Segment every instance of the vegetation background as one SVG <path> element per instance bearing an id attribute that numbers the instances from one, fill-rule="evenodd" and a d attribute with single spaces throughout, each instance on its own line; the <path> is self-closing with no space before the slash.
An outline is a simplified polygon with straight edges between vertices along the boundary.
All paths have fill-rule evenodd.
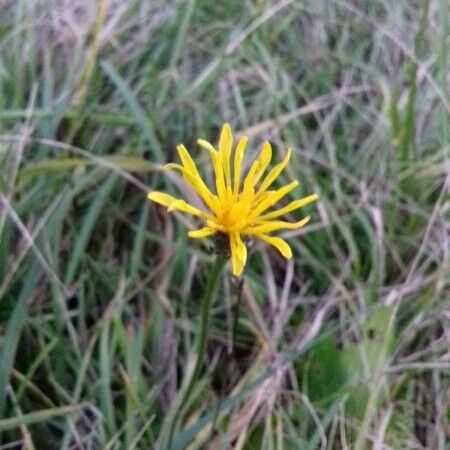
<path id="1" fill-rule="evenodd" d="M 168 418 L 178 418 L 172 449 L 450 449 L 450 198 L 450 103 L 448 87 L 449 4 L 447 0 L 288 0 L 184 1 L 110 0 L 0 0 L 0 449 L 167 449 Z M 305 229 L 287 233 L 296 257 L 288 263 L 266 246 L 255 246 L 245 273 L 239 312 L 237 306 L 237 282 L 224 272 L 214 304 L 207 358 L 190 402 L 176 403 L 192 363 L 200 294 L 212 260 L 208 241 L 189 241 L 185 233 L 195 220 L 175 218 L 144 198 L 150 188 L 188 195 L 179 179 L 157 171 L 158 164 L 176 159 L 174 146 L 183 141 L 205 170 L 208 163 L 194 141 L 199 136 L 214 141 L 224 120 L 250 137 L 249 155 L 254 155 L 264 138 L 272 141 L 278 160 L 289 145 L 295 152 L 286 177 L 300 179 L 297 196 L 318 191 L 321 201 L 307 209 L 314 218 Z"/>

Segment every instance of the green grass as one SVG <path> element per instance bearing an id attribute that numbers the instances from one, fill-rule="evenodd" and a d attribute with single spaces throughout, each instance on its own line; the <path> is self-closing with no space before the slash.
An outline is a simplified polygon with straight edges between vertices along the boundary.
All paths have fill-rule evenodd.
<path id="1" fill-rule="evenodd" d="M 447 0 L 388 1 L 247 1 L 213 2 L 189 0 L 179 2 L 3 0 L 0 17 L 0 448 L 50 449 L 166 449 L 168 428 L 176 417 L 172 449 L 449 449 L 450 223 L 449 215 L 450 101 L 448 93 L 448 4 Z M 195 143 L 198 136 L 215 142 L 223 121 L 250 138 L 249 154 L 253 156 L 265 138 L 272 142 L 278 160 L 290 146 L 294 155 L 284 177 L 301 181 L 295 197 L 318 191 L 321 201 L 304 209 L 313 216 L 308 227 L 287 233 L 295 258 L 289 263 L 265 245 L 254 245 L 246 269 L 238 308 L 239 283 L 224 271 L 213 306 L 206 358 L 189 400 L 180 402 L 194 366 L 194 349 L 201 295 L 213 258 L 208 241 L 189 240 L 185 234 L 195 221 L 172 215 L 145 200 L 150 188 L 184 195 L 183 182 L 157 170 L 158 164 L 175 160 L 175 145 L 185 143 L 205 173 L 208 160 Z"/>

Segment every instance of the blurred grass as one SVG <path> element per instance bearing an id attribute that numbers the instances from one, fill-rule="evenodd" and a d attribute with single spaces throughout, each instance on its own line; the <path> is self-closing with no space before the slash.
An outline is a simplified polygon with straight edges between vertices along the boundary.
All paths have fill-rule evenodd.
<path id="1" fill-rule="evenodd" d="M 388 1 L 250 1 L 212 2 L 189 0 L 181 2 L 2 0 L 0 20 L 0 448 L 53 449 L 164 449 L 169 417 L 179 417 L 172 448 L 299 449 L 447 449 L 450 438 L 449 285 L 449 116 L 448 73 L 449 11 L 447 0 Z M 184 190 L 182 182 L 155 171 L 158 164 L 173 160 L 175 145 L 183 141 L 204 168 L 206 159 L 195 144 L 197 136 L 215 141 L 219 127 L 226 119 L 237 132 L 250 135 L 250 153 L 269 138 L 279 158 L 289 145 L 295 154 L 285 177 L 299 179 L 298 195 L 318 191 L 321 202 L 309 208 L 313 219 L 307 228 L 287 233 L 295 254 L 292 265 L 264 246 L 254 248 L 245 274 L 235 338 L 233 342 L 238 284 L 225 274 L 214 305 L 207 362 L 189 403 L 180 406 L 177 401 L 192 364 L 200 292 L 212 259 L 207 242 L 187 241 L 188 219 L 176 220 L 144 199 L 147 189 Z"/>

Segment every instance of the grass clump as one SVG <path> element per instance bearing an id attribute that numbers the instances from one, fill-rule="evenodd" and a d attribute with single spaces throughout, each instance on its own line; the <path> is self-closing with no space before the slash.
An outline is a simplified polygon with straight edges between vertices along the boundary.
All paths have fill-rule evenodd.
<path id="1" fill-rule="evenodd" d="M 449 245 L 448 188 L 449 184 L 448 7 L 446 0 L 406 2 L 280 1 L 211 3 L 198 1 L 160 2 L 5 0 L 0 17 L 0 447 L 36 449 L 164 449 L 169 417 L 178 416 L 172 448 L 312 449 L 369 448 L 448 448 L 449 434 Z M 187 241 L 185 226 L 144 200 L 149 188 L 175 193 L 184 186 L 158 172 L 157 165 L 175 159 L 175 145 L 183 141 L 203 168 L 206 159 L 193 140 L 198 136 L 213 140 L 224 120 L 250 137 L 252 157 L 263 140 L 271 140 L 279 160 L 289 145 L 294 157 L 285 179 L 299 179 L 298 196 L 317 191 L 321 195 L 308 228 L 287 232 L 295 258 L 289 264 L 265 246 L 254 247 L 241 287 L 228 277 L 223 277 L 212 313 L 207 358 L 188 402 L 177 402 L 193 365 L 194 338 L 201 290 L 213 257 L 205 243 Z M 238 308 L 237 292 L 243 288 Z"/>

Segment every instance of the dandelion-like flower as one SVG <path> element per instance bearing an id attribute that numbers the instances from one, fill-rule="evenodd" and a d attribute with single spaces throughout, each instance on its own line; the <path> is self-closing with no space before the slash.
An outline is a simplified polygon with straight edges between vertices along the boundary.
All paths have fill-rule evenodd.
<path id="1" fill-rule="evenodd" d="M 284 229 L 296 229 L 302 227 L 311 219 L 309 215 L 296 222 L 288 222 L 277 219 L 281 216 L 298 209 L 316 200 L 318 196 L 314 194 L 292 201 L 279 209 L 268 212 L 267 210 L 284 197 L 299 184 L 295 180 L 275 190 L 269 189 L 288 163 L 291 155 L 290 148 L 282 161 L 274 167 L 263 178 L 272 156 L 272 149 L 269 142 L 264 142 L 257 159 L 253 161 L 243 181 L 241 179 L 245 148 L 248 140 L 246 136 L 241 137 L 237 143 L 232 163 L 233 138 L 229 124 L 225 123 L 220 134 L 218 149 L 203 139 L 197 140 L 198 144 L 209 152 L 212 163 L 215 181 L 215 189 L 210 189 L 202 178 L 194 161 L 183 144 L 176 147 L 182 164 L 168 163 L 163 168 L 179 170 L 186 182 L 198 193 L 206 209 L 200 209 L 163 192 L 151 191 L 148 195 L 148 199 L 167 207 L 169 212 L 178 210 L 201 218 L 204 222 L 204 227 L 188 233 L 190 238 L 200 238 L 219 233 L 228 237 L 233 275 L 241 275 L 247 259 L 247 249 L 242 236 L 254 236 L 277 248 L 282 255 L 289 260 L 292 256 L 291 248 L 285 240 L 269 233 Z"/>

